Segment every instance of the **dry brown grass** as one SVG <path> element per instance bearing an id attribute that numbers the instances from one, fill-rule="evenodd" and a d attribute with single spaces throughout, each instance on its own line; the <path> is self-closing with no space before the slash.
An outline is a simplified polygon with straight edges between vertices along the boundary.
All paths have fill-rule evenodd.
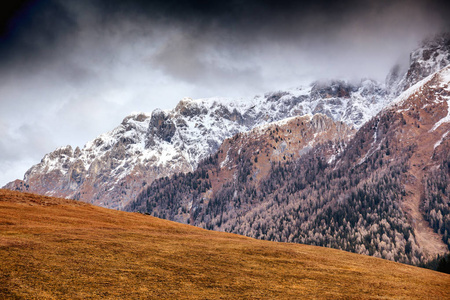
<path id="1" fill-rule="evenodd" d="M 214 232 L 134 213 L 119 212 L 72 201 L 0 190 L 0 298 L 13 299 L 77 299 L 81 298 L 160 299 L 297 299 L 302 298 L 355 299 L 446 299 L 450 290 L 450 275 L 332 249 L 302 245 L 262 241 L 231 234 Z"/>

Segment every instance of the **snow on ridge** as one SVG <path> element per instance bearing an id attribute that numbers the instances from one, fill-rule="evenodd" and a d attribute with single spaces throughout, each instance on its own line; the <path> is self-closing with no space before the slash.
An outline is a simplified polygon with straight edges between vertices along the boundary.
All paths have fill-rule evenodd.
<path id="1" fill-rule="evenodd" d="M 444 68 L 433 73 L 416 83 L 405 91 L 403 92 L 387 106 L 386 105 L 386 109 L 392 108 L 396 105 L 400 105 L 404 103 L 407 99 L 421 88 L 432 80 L 436 75 L 440 75 L 443 74 L 443 76 L 444 80 L 441 79 L 441 83 L 446 80 L 447 80 L 447 82 L 450 80 L 446 79 L 450 74 L 450 66 L 448 66 Z"/>
<path id="2" fill-rule="evenodd" d="M 440 126 L 445 123 L 450 123 L 450 100 L 447 100 L 447 116 L 444 117 L 437 122 L 430 130 L 430 132 L 434 131 Z"/>
<path id="3" fill-rule="evenodd" d="M 34 166 L 29 170 L 33 173 L 39 172 L 48 173 L 58 170 L 64 175 L 66 175 L 69 167 L 77 161 L 82 163 L 85 170 L 89 170 L 92 163 L 97 159 L 100 159 L 108 152 L 104 149 L 111 149 L 118 141 L 121 137 L 136 141 L 130 147 L 133 153 L 139 152 L 143 152 L 143 142 L 150 118 L 150 115 L 142 112 L 134 112 L 124 118 L 123 123 L 112 130 L 102 134 L 90 141 L 86 143 L 82 149 L 73 150 L 71 146 L 60 147 L 48 154 L 46 154 L 40 164 Z M 137 120 L 141 116 L 145 118 L 142 122 Z M 115 169 L 118 169 L 127 162 L 124 162 Z M 131 126 L 129 130 L 125 128 L 127 125 Z"/>
<path id="4" fill-rule="evenodd" d="M 448 66 L 442 70 L 439 74 L 440 81 L 441 85 L 445 86 L 446 91 L 450 91 L 449 87 L 450 81 L 450 66 Z M 450 121 L 450 97 L 446 97 L 447 103 L 447 116 L 444 117 L 436 123 L 430 131 L 431 132 L 435 130 L 440 126 L 445 123 L 449 123 Z"/>
<path id="5" fill-rule="evenodd" d="M 440 73 L 439 75 L 442 83 L 450 84 L 450 66 L 446 66 L 448 67 L 443 68 Z"/>
<path id="6" fill-rule="evenodd" d="M 123 119 L 126 119 L 132 117 L 137 117 L 141 115 L 146 116 L 144 117 L 150 118 L 151 116 L 151 114 L 146 112 L 138 111 L 133 111 L 125 118 Z"/>
<path id="7" fill-rule="evenodd" d="M 432 88 L 443 88 L 448 91 L 450 91 L 449 87 L 450 81 L 450 65 L 447 66 L 431 74 L 418 82 L 403 92 L 384 109 L 393 109 L 395 106 L 399 106 L 403 104 L 415 93 L 420 90 L 426 85 L 430 83 L 433 79 L 438 79 L 437 85 L 429 86 Z M 450 122 L 450 97 L 443 97 L 447 102 L 447 115 L 434 124 L 434 126 L 428 131 L 430 132 L 434 131 L 440 126 L 445 123 Z M 408 108 L 398 110 L 398 112 L 408 111 Z"/>
<path id="8" fill-rule="evenodd" d="M 115 128 L 108 132 L 104 133 L 100 135 L 94 139 L 86 143 L 83 148 L 84 151 L 92 150 L 97 147 L 96 142 L 100 143 L 101 140 L 103 146 L 105 144 L 110 145 L 117 141 L 116 137 L 122 134 L 122 131 L 124 131 L 124 123 L 127 124 L 134 125 L 134 128 L 138 130 L 138 133 L 145 133 L 148 127 L 150 121 L 151 115 L 146 113 L 140 112 L 134 112 L 129 115 L 123 119 L 122 124 L 121 124 Z M 138 121 L 134 118 L 142 115 L 145 116 L 144 121 Z"/>
<path id="9" fill-rule="evenodd" d="M 444 140 L 450 131 L 447 131 L 447 132 L 443 134 L 440 140 L 434 144 L 434 149 L 436 149 Z"/>
<path id="10" fill-rule="evenodd" d="M 203 98 L 193 99 L 189 97 L 185 97 L 180 100 L 176 107 L 168 111 L 169 114 L 174 113 L 179 106 L 184 106 L 195 105 L 200 106 L 207 109 L 207 110 L 211 110 L 215 107 L 219 105 L 225 106 L 230 108 L 234 108 L 238 109 L 241 108 L 245 109 L 247 107 L 251 105 L 251 99 L 247 98 L 225 97 L 215 97 Z"/>
<path id="11" fill-rule="evenodd" d="M 299 116 L 288 117 L 281 120 L 271 122 L 253 127 L 253 128 L 246 132 L 244 133 L 248 134 L 252 134 L 254 132 L 263 132 L 267 129 L 274 126 L 282 126 L 287 124 L 293 120 L 297 118 L 309 117 L 309 120 L 311 120 L 312 116 L 311 114 L 305 114 L 307 115 Z"/>

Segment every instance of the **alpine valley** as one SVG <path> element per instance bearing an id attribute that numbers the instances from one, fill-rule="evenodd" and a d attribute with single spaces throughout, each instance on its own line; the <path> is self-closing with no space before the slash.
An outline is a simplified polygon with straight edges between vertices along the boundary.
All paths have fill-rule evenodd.
<path id="1" fill-rule="evenodd" d="M 236 233 L 260 239 L 325 246 L 412 264 L 423 263 L 448 251 L 450 244 L 450 65 L 450 35 L 441 35 L 425 42 L 411 54 L 409 68 L 393 67 L 384 84 L 366 78 L 358 82 L 335 80 L 318 81 L 309 86 L 268 93 L 249 99 L 184 99 L 172 110 L 155 110 L 151 114 L 137 113 L 127 116 L 119 126 L 89 142 L 82 148 L 62 147 L 46 155 L 42 161 L 28 170 L 23 179 L 9 183 L 4 188 L 78 200 L 109 208 L 146 213 L 154 216 L 209 229 Z"/>

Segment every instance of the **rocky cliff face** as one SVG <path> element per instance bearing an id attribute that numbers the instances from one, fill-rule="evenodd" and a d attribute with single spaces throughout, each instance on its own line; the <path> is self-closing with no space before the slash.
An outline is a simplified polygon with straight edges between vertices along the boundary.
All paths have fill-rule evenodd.
<path id="1" fill-rule="evenodd" d="M 408 69 L 404 72 L 401 71 L 399 66 L 395 66 L 387 76 L 386 83 L 391 92 L 396 96 L 406 90 L 419 81 L 447 66 L 450 62 L 450 33 L 441 34 L 431 39 L 423 41 L 421 47 L 414 51 L 410 55 L 410 61 Z"/>
<path id="2" fill-rule="evenodd" d="M 72 198 L 112 208 L 121 209 L 137 196 L 140 190 L 155 179 L 179 172 L 187 172 L 195 170 L 199 162 L 217 151 L 224 140 L 242 132 L 246 132 L 262 125 L 292 117 L 310 114 L 323 114 L 337 121 L 341 121 L 357 129 L 361 127 L 391 101 L 393 95 L 426 74 L 448 62 L 448 44 L 444 38 L 439 41 L 423 47 L 412 54 L 412 63 L 408 73 L 399 75 L 387 85 L 370 80 L 364 80 L 358 83 L 351 83 L 343 81 L 327 81 L 317 82 L 307 87 L 258 95 L 251 99 L 234 99 L 214 98 L 193 100 L 185 97 L 173 110 L 156 110 L 150 114 L 136 114 L 126 117 L 118 127 L 88 143 L 81 149 L 68 146 L 60 148 L 46 155 L 39 164 L 31 167 L 25 175 L 23 181 L 14 181 L 4 187 L 11 189 L 25 190 L 47 195 Z"/>
<path id="3" fill-rule="evenodd" d="M 141 114 L 127 116 L 120 125 L 110 132 L 103 134 L 85 145 L 83 149 L 76 148 L 75 150 L 70 146 L 60 148 L 46 155 L 39 164 L 35 165 L 26 172 L 23 182 L 17 181 L 8 184 L 5 188 L 36 192 L 42 194 L 77 199 L 112 208 L 121 208 L 123 204 L 123 199 L 135 197 L 147 180 L 151 181 L 163 174 L 171 172 L 182 172 L 190 168 L 190 164 L 176 153 L 164 152 L 164 148 L 145 148 L 147 133 L 151 119 L 151 115 Z"/>

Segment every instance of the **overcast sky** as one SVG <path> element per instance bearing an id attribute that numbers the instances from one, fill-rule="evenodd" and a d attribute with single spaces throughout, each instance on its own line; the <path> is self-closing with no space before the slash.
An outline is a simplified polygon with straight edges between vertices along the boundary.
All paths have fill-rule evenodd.
<path id="1" fill-rule="evenodd" d="M 82 147 L 86 142 L 117 126 L 125 116 L 134 111 L 150 112 L 156 108 L 173 108 L 182 97 L 202 98 L 215 96 L 246 97 L 263 92 L 304 85 L 321 78 L 334 78 L 354 80 L 363 77 L 383 81 L 389 70 L 396 63 L 407 64 L 409 52 L 426 36 L 448 29 L 449 6 L 445 1 L 355 0 L 351 1 L 199 0 L 175 1 L 56 0 L 20 1 L 2 1 L 0 7 L 0 186 L 17 178 L 22 179 L 26 170 L 58 146 L 69 145 Z"/>

